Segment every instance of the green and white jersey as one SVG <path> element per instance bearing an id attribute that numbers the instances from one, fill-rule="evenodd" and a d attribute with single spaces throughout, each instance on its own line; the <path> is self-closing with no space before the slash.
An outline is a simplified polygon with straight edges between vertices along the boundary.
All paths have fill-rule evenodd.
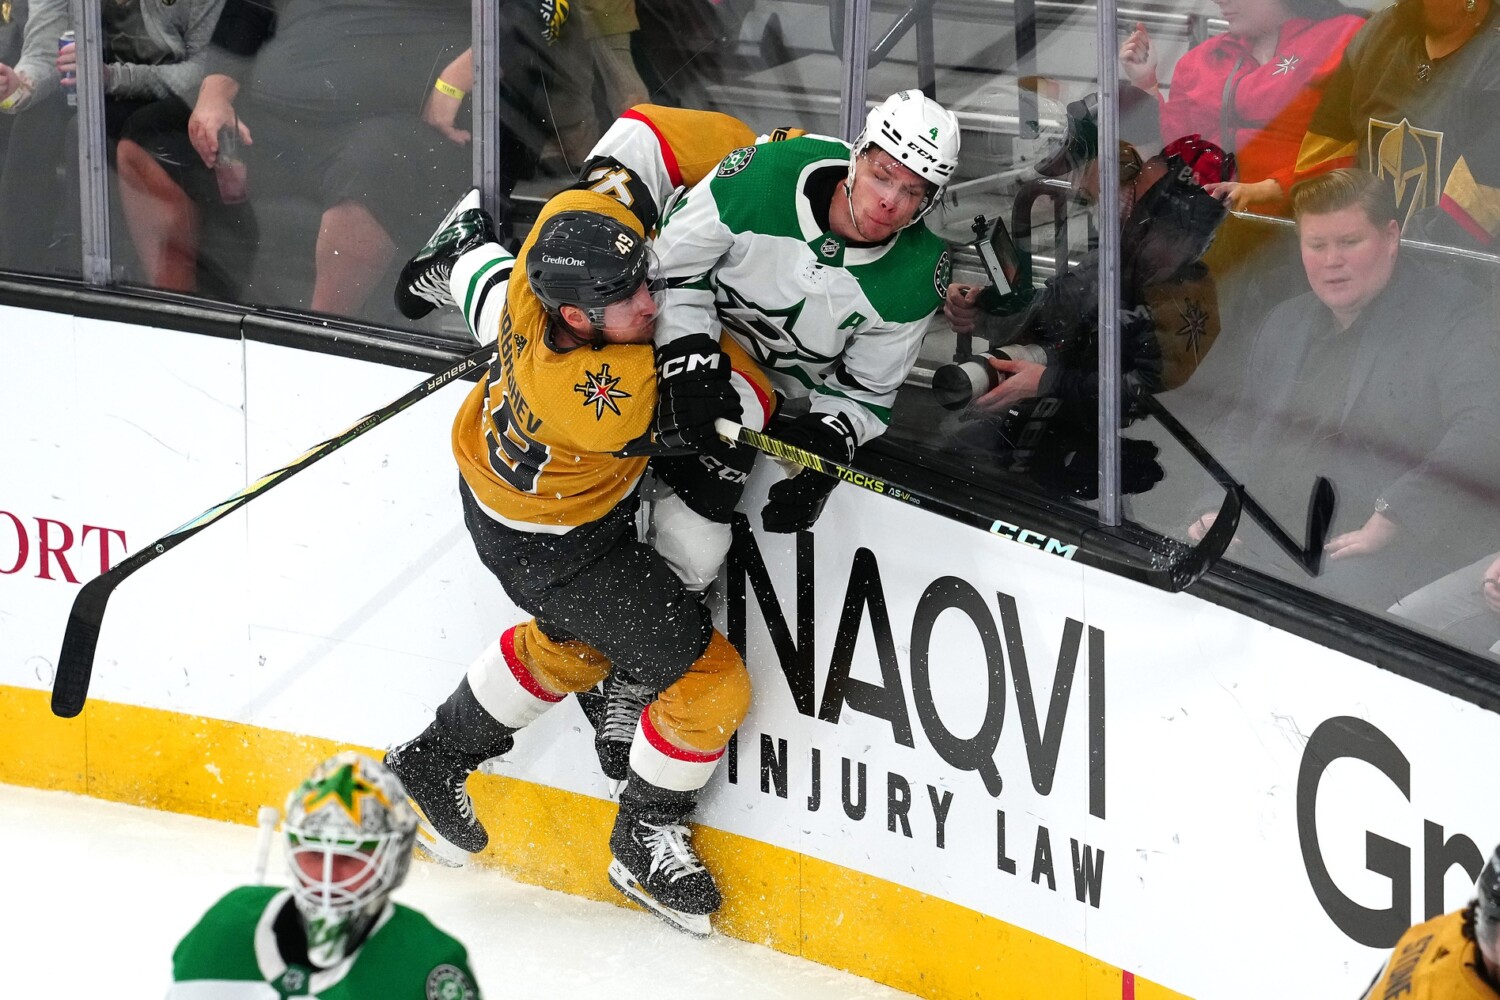
<path id="1" fill-rule="evenodd" d="M 949 278 L 949 258 L 943 242 L 919 222 L 874 247 L 852 246 L 819 224 L 808 190 L 812 175 L 827 168 L 847 168 L 850 145 L 835 139 L 810 135 L 734 150 L 672 209 L 654 245 L 669 285 L 655 335 L 658 345 L 705 331 L 717 340 L 725 330 L 767 369 L 776 388 L 790 398 L 812 396 L 812 410 L 846 415 L 862 444 L 885 431 L 896 393 L 915 361 L 926 324 L 941 304 Z"/>
<path id="2" fill-rule="evenodd" d="M 283 1000 L 294 996 L 318 1000 L 477 1000 L 479 996 L 463 945 L 433 925 L 422 913 L 390 902 L 357 953 L 332 968 L 321 970 L 286 962 L 278 946 L 275 924 L 284 911 L 293 908 L 291 891 L 271 886 L 246 886 L 235 889 L 217 902 L 179 944 L 173 955 L 173 984 L 167 994 L 168 1000 Z"/>

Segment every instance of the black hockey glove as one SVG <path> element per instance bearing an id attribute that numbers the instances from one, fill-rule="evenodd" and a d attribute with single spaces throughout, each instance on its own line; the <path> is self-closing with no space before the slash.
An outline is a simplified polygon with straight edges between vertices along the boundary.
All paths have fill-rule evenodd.
<path id="1" fill-rule="evenodd" d="M 657 442 L 665 447 L 709 450 L 719 442 L 713 422 L 720 417 L 736 417 L 739 412 L 738 400 L 730 382 L 730 361 L 718 344 L 706 334 L 693 334 L 655 348 L 655 359 L 659 376 L 657 409 L 653 428 Z"/>
<path id="2" fill-rule="evenodd" d="M 789 479 L 773 485 L 768 492 L 768 501 L 762 510 L 763 529 L 772 533 L 793 533 L 811 529 L 821 513 L 827 499 L 837 482 L 836 478 L 805 468 Z M 841 415 L 809 413 L 772 432 L 778 440 L 841 463 L 849 463 L 855 449 L 855 433 Z"/>
<path id="3" fill-rule="evenodd" d="M 1053 434 L 1048 434 L 1040 441 L 1028 460 L 1026 470 L 1041 487 L 1050 492 L 1084 500 L 1095 500 L 1098 494 L 1098 461 L 1097 440 Z M 1136 494 L 1148 491 L 1164 478 L 1164 470 L 1158 460 L 1158 447 L 1153 442 L 1121 437 L 1121 491 L 1127 494 Z"/>

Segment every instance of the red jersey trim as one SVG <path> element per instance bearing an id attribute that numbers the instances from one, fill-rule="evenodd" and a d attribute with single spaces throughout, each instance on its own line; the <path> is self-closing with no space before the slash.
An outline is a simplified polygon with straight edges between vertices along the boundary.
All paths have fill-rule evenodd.
<path id="1" fill-rule="evenodd" d="M 505 631 L 500 638 L 500 645 L 506 663 L 515 679 L 527 693 L 540 700 L 552 704 L 560 702 L 565 695 L 550 693 L 538 683 L 530 670 L 519 657 L 515 650 L 514 637 L 516 625 Z"/>
<path id="2" fill-rule="evenodd" d="M 674 187 L 680 187 L 683 183 L 680 169 L 671 146 L 653 121 L 644 115 L 632 108 L 627 110 L 619 117 L 641 122 L 647 126 L 653 133 L 659 145 L 662 159 L 670 180 Z"/>
<path id="3" fill-rule="evenodd" d="M 652 748 L 670 759 L 692 763 L 715 763 L 726 753 L 724 748 L 711 752 L 701 752 L 678 747 L 668 742 L 657 729 L 652 720 L 649 705 L 642 711 L 641 730 Z"/>

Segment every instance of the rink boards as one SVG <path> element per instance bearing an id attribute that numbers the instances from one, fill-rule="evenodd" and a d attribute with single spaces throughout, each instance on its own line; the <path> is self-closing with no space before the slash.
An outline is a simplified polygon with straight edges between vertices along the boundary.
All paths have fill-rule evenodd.
<path id="1" fill-rule="evenodd" d="M 1189 595 L 1167 595 L 849 488 L 840 488 L 811 537 L 757 536 L 726 576 L 720 623 L 746 638 L 756 703 L 701 812 L 702 846 L 728 889 L 720 930 L 935 998 L 1358 996 L 1402 927 L 1461 904 L 1500 828 L 1500 809 L 1474 794 L 1474 771 L 1500 736 L 1500 719 L 1465 702 Z M 77 721 L 54 720 L 45 705 L 64 622 L 79 583 L 415 384 L 417 373 L 269 345 L 0 308 L 4 361 L 0 368 L 0 636 L 0 779 L 248 823 L 319 757 L 342 745 L 378 749 L 419 730 L 477 652 L 520 616 L 474 557 L 460 518 L 447 431 L 466 385 L 449 387 L 144 569 L 116 592 L 105 618 L 90 706 Z M 525 733 L 514 755 L 472 786 L 496 845 L 484 860 L 527 880 L 611 900 L 604 873 L 610 817 L 587 723 L 570 700 Z M 762 468 L 750 486 L 752 508 L 779 473 Z"/>

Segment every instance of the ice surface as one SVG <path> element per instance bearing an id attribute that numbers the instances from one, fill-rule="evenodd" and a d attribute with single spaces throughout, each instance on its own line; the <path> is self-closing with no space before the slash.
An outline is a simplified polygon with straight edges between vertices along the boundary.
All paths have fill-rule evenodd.
<path id="1" fill-rule="evenodd" d="M 76 795 L 0 785 L 0 953 L 4 969 L 0 993 L 8 997 L 161 998 L 169 982 L 171 950 L 206 908 L 228 889 L 251 880 L 257 835 L 253 828 L 111 803 Z M 490 999 L 661 998 L 745 1000 L 891 1000 L 908 994 L 754 945 L 721 937 L 700 942 L 674 931 L 647 914 L 509 881 L 493 871 L 447 869 L 419 861 L 395 898 L 422 911 L 466 944 L 481 989 Z M 269 880 L 282 885 L 279 853 L 272 851 Z"/>

